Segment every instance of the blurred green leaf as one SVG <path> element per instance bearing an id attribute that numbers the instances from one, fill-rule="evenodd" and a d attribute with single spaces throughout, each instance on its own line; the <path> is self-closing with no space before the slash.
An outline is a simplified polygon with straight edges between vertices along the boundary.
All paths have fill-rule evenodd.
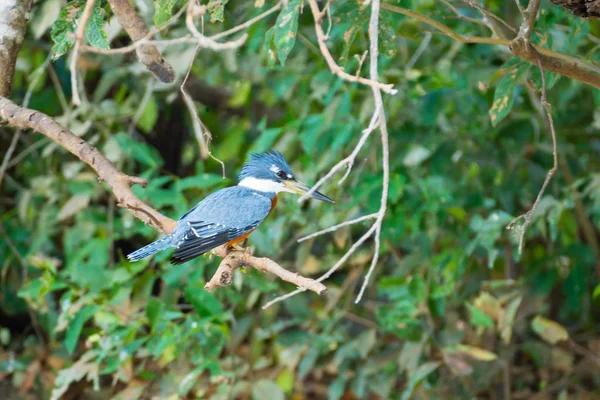
<path id="1" fill-rule="evenodd" d="M 93 47 L 101 49 L 109 49 L 109 45 L 106 32 L 103 29 L 103 25 L 105 21 L 106 15 L 105 11 L 100 6 L 99 2 L 96 2 L 93 8 L 85 30 L 86 37 L 90 45 Z"/>
<path id="2" fill-rule="evenodd" d="M 340 374 L 333 382 L 329 387 L 328 392 L 328 400 L 337 400 L 341 399 L 342 395 L 344 394 L 347 378 L 344 374 Z"/>
<path id="3" fill-rule="evenodd" d="M 476 307 L 472 305 L 467 303 L 467 308 L 469 309 L 471 318 L 471 323 L 474 325 L 481 326 L 487 328 L 494 328 L 494 323 L 492 318 Z"/>
<path id="4" fill-rule="evenodd" d="M 168 22 L 171 17 L 173 13 L 173 8 L 180 0 L 154 0 L 155 13 L 153 19 L 155 25 L 160 26 Z"/>
<path id="5" fill-rule="evenodd" d="M 204 317 L 209 316 L 217 316 L 223 313 L 223 310 L 219 301 L 214 296 L 214 295 L 204 290 L 203 285 L 196 283 L 188 285 L 185 291 L 186 299 L 192 304 L 199 315 Z"/>
<path id="6" fill-rule="evenodd" d="M 137 125 L 143 132 L 148 133 L 154 128 L 158 119 L 158 111 L 159 113 L 158 105 L 154 97 L 151 96 L 145 106 L 140 118 L 137 123 Z"/>
<path id="7" fill-rule="evenodd" d="M 417 369 L 410 374 L 410 376 L 407 387 L 402 393 L 401 399 L 406 400 L 410 399 L 415 389 L 425 378 L 436 370 L 441 364 L 440 362 L 426 362 L 418 367 Z"/>
<path id="8" fill-rule="evenodd" d="M 278 375 L 276 380 L 277 384 L 285 394 L 291 394 L 294 388 L 294 374 L 287 368 L 282 370 L 282 372 Z"/>
<path id="9" fill-rule="evenodd" d="M 148 302 L 146 308 L 146 314 L 150 323 L 151 328 L 153 332 L 155 331 L 160 317 L 164 309 L 163 303 L 157 299 L 151 298 Z"/>
<path id="10" fill-rule="evenodd" d="M 498 125 L 510 112 L 513 105 L 515 88 L 524 74 L 528 71 L 530 65 L 524 62 L 515 63 L 512 59 L 507 64 L 505 64 L 506 72 L 498 82 L 494 94 L 494 98 L 492 106 L 489 111 L 490 118 L 493 126 Z"/>
<path id="11" fill-rule="evenodd" d="M 300 0 L 289 0 L 282 8 L 277 19 L 274 31 L 274 44 L 278 51 L 278 58 L 281 64 L 284 65 L 288 55 L 294 46 L 298 27 L 298 21 L 300 5 Z"/>
<path id="12" fill-rule="evenodd" d="M 136 141 L 125 133 L 119 133 L 114 136 L 123 153 L 131 155 L 134 159 L 147 166 L 155 168 L 161 166 L 163 162 L 158 151 L 154 148 L 144 143 Z"/>
<path id="13" fill-rule="evenodd" d="M 598 285 L 597 285 L 593 292 L 592 297 L 594 299 L 598 298 L 600 295 L 600 284 Z"/>
<path id="14" fill-rule="evenodd" d="M 224 22 L 224 9 L 225 5 L 230 1 L 228 0 L 214 0 L 209 2 L 207 6 L 208 11 L 210 15 L 210 23 L 220 22 Z"/>
<path id="15" fill-rule="evenodd" d="M 75 42 L 73 38 L 76 27 L 75 23 L 81 16 L 85 2 L 84 0 L 73 0 L 66 4 L 60 13 L 58 18 L 51 27 L 51 36 L 53 43 L 52 51 L 54 60 L 60 57 L 64 54 L 73 46 Z"/>
<path id="16" fill-rule="evenodd" d="M 73 353 L 75 349 L 80 335 L 84 325 L 100 308 L 100 306 L 94 305 L 86 305 L 76 314 L 71 322 L 70 322 L 66 331 L 65 340 L 65 345 L 68 353 L 71 354 Z"/>
<path id="17" fill-rule="evenodd" d="M 216 186 L 217 185 L 228 182 L 222 176 L 215 174 L 210 174 L 202 174 L 195 176 L 187 177 L 176 181 L 177 190 L 181 191 L 189 189 L 205 190 Z"/>

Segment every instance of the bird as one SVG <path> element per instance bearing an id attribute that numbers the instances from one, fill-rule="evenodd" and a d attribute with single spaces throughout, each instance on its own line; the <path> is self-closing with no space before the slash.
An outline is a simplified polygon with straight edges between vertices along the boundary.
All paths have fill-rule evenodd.
<path id="1" fill-rule="evenodd" d="M 176 248 L 169 262 L 176 265 L 184 263 L 223 245 L 236 250 L 244 250 L 240 245 L 267 217 L 276 205 L 278 193 L 285 192 L 304 194 L 310 191 L 309 186 L 297 180 L 285 158 L 276 149 L 263 153 L 251 153 L 248 161 L 244 164 L 238 177 L 237 185 L 224 188 L 209 195 L 184 214 L 178 221 L 172 233 L 141 248 L 127 255 L 128 261 L 137 261 L 169 248 Z M 318 200 L 334 203 L 332 199 L 317 191 L 312 191 L 309 196 Z"/>

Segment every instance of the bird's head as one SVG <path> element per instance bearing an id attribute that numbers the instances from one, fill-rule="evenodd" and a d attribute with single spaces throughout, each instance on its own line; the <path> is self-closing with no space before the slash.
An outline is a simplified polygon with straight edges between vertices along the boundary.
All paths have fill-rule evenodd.
<path id="1" fill-rule="evenodd" d="M 307 185 L 298 181 L 295 177 L 290 167 L 284 157 L 278 152 L 273 150 L 262 154 L 251 154 L 251 158 L 243 167 L 239 176 L 239 181 L 238 185 L 264 192 L 272 193 L 287 192 L 301 194 L 307 193 L 310 189 Z M 310 194 L 313 198 L 334 203 L 330 198 L 317 191 L 315 191 Z"/>

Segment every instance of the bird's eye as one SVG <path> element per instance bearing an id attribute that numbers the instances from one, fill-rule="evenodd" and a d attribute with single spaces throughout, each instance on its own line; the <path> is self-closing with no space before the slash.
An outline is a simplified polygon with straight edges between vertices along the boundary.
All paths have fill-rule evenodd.
<path id="1" fill-rule="evenodd" d="M 283 170 L 280 170 L 277 172 L 277 176 L 282 179 L 286 178 L 287 174 Z"/>

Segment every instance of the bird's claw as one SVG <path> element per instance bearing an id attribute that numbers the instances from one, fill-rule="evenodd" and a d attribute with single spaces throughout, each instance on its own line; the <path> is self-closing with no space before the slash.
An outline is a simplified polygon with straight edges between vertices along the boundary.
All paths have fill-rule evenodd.
<path id="1" fill-rule="evenodd" d="M 243 247 L 236 243 L 235 243 L 231 245 L 231 248 L 236 251 L 240 251 L 245 252 L 247 248 Z"/>
<path id="2" fill-rule="evenodd" d="M 217 250 L 213 249 L 208 252 L 203 254 L 203 257 L 208 257 L 210 261 L 211 260 L 214 259 L 212 258 L 216 255 L 216 251 Z"/>

